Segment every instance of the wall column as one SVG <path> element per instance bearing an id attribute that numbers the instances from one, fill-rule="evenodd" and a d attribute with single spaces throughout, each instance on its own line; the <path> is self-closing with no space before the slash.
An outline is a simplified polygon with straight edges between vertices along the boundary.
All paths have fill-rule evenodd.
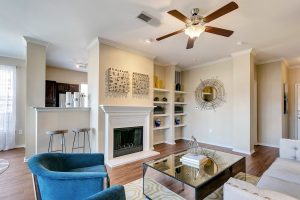
<path id="1" fill-rule="evenodd" d="M 33 38 L 27 37 L 23 37 L 26 41 L 26 107 L 25 116 L 26 120 L 25 127 L 25 140 L 26 148 L 25 157 L 28 158 L 36 153 L 36 148 L 35 113 L 33 107 L 45 107 L 45 84 L 46 62 L 46 51 L 48 43 L 43 41 L 37 40 Z"/>
<path id="2" fill-rule="evenodd" d="M 233 62 L 233 91 L 234 95 L 233 112 L 233 150 L 239 152 L 243 153 L 250 154 L 254 151 L 255 135 L 256 135 L 255 121 L 257 118 L 255 115 L 254 105 L 255 101 L 254 74 L 254 54 L 253 49 L 235 53 L 232 54 Z"/>

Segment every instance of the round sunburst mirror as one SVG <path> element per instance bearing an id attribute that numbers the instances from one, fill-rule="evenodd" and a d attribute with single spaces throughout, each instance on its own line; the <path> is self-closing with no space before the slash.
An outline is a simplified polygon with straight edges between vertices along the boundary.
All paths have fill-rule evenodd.
<path id="1" fill-rule="evenodd" d="M 204 80 L 201 80 L 201 82 L 196 89 L 195 93 L 195 97 L 196 101 L 198 104 L 200 109 L 205 110 L 210 110 L 214 109 L 214 110 L 225 102 L 225 91 L 224 86 L 222 82 L 216 79 L 208 79 Z"/>

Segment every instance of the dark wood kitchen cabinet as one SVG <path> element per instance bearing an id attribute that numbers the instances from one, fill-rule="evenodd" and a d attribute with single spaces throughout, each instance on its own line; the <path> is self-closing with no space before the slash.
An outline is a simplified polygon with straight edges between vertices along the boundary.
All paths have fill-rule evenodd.
<path id="1" fill-rule="evenodd" d="M 55 81 L 46 80 L 46 107 L 58 107 L 59 105 L 59 94 L 62 93 L 70 92 L 74 93 L 75 92 L 79 92 L 79 85 L 77 84 L 75 84 L 59 83 Z"/>
<path id="2" fill-rule="evenodd" d="M 56 82 L 54 81 L 50 81 L 46 80 L 46 92 L 45 101 L 46 101 L 45 103 L 46 107 L 56 107 L 56 101 L 57 97 L 56 99 L 57 94 L 55 93 L 57 93 Z"/>

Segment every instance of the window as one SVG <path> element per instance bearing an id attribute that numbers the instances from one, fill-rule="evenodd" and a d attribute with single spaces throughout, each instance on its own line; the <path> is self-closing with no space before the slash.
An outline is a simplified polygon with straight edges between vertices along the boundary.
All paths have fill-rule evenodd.
<path id="1" fill-rule="evenodd" d="M 0 150 L 5 150 L 9 149 L 14 148 L 15 142 L 15 131 L 16 111 L 15 109 L 16 105 L 16 93 L 15 89 L 16 81 L 16 68 L 17 67 L 0 65 Z"/>

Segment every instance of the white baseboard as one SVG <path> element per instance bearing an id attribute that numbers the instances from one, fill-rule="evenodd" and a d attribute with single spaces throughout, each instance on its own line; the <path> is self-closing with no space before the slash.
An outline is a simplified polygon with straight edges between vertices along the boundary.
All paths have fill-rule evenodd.
<path id="1" fill-rule="evenodd" d="M 15 148 L 25 148 L 26 147 L 25 144 L 20 144 L 22 145 L 15 145 Z"/>
<path id="2" fill-rule="evenodd" d="M 232 151 L 244 154 L 248 155 L 252 155 L 255 151 L 253 148 L 251 151 L 247 151 L 234 148 L 233 147 Z"/>
<path id="3" fill-rule="evenodd" d="M 211 145 L 222 147 L 230 149 L 233 149 L 233 147 L 231 146 L 218 143 L 214 143 L 206 141 L 200 140 L 202 141 L 198 141 L 198 142 L 206 144 Z M 182 139 L 186 140 L 190 140 L 189 141 L 193 139 L 189 138 L 187 138 L 183 137 Z"/>
<path id="4" fill-rule="evenodd" d="M 279 145 L 270 144 L 266 143 L 262 143 L 258 142 L 257 145 L 266 146 L 270 147 L 279 148 Z"/>

